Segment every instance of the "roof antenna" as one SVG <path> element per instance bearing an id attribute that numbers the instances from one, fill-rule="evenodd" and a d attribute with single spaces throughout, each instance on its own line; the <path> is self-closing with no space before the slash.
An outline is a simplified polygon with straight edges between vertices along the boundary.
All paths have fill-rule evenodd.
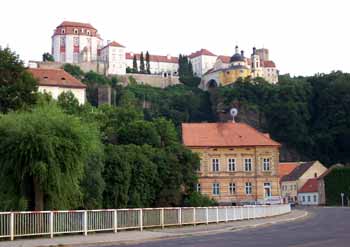
<path id="1" fill-rule="evenodd" d="M 235 117 L 237 116 L 238 112 L 237 108 L 232 108 L 230 111 L 230 115 L 231 115 L 233 119 L 232 120 L 233 123 L 235 123 Z"/>

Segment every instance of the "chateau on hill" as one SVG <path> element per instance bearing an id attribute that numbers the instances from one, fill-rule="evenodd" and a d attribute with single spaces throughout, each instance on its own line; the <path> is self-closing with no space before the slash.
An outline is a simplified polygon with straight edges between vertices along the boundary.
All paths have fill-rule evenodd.
<path id="1" fill-rule="evenodd" d="M 128 51 L 124 45 L 114 41 L 104 41 L 95 27 L 88 23 L 65 21 L 56 27 L 52 36 L 52 54 L 57 64 L 68 63 L 77 64 L 87 71 L 92 70 L 108 75 L 125 75 L 129 68 L 133 68 L 134 57 L 139 67 L 140 63 L 140 54 Z M 240 53 L 237 46 L 233 56 L 219 56 L 206 49 L 202 49 L 192 53 L 188 56 L 193 68 L 194 75 L 203 78 L 200 86 L 204 91 L 211 87 L 222 86 L 234 83 L 239 77 L 261 77 L 272 83 L 276 83 L 278 79 L 278 71 L 274 62 L 269 59 L 269 53 L 268 49 L 253 49 L 253 53 L 250 58 L 245 58 L 243 50 Z M 176 77 L 178 74 L 178 58 L 168 55 L 158 55 L 150 54 L 149 58 L 151 74 L 166 77 Z"/>

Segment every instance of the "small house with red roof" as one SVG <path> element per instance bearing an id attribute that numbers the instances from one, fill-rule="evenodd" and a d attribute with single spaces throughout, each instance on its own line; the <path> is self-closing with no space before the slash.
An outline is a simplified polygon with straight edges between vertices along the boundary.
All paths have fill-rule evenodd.
<path id="1" fill-rule="evenodd" d="M 86 100 L 86 85 L 81 82 L 77 79 L 62 69 L 40 68 L 31 68 L 27 70 L 38 80 L 38 91 L 47 93 L 51 95 L 56 100 L 61 93 L 69 91 L 73 93 L 75 97 L 79 102 L 80 104 L 84 104 Z"/>
<path id="2" fill-rule="evenodd" d="M 280 196 L 280 190 L 278 170 L 280 144 L 269 137 L 269 135 L 264 134 L 244 123 L 182 123 L 182 136 L 183 144 L 199 155 L 201 161 L 199 170 L 198 171 L 199 181 L 196 187 L 197 191 L 217 200 L 221 205 L 234 205 L 254 202 Z"/>
<path id="3" fill-rule="evenodd" d="M 320 202 L 319 197 L 319 189 L 318 180 L 317 178 L 313 178 L 308 180 L 307 181 L 298 191 L 298 201 L 300 205 L 319 205 Z"/>
<path id="4" fill-rule="evenodd" d="M 285 175 L 281 178 L 281 194 L 283 199 L 287 202 L 300 203 L 298 196 L 298 193 L 309 180 L 310 179 L 316 179 L 327 171 L 327 169 L 321 162 L 317 161 L 310 161 L 308 162 L 302 162 L 292 170 L 289 174 Z"/>

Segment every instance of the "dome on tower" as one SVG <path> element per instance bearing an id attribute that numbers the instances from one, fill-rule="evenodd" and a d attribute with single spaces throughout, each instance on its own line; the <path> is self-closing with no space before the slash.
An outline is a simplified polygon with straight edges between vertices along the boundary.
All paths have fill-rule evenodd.
<path id="1" fill-rule="evenodd" d="M 243 62 L 245 61 L 244 56 L 244 54 L 242 50 L 240 54 L 238 48 L 238 47 L 237 45 L 235 48 L 235 53 L 230 59 L 230 63 L 235 62 Z"/>
<path id="2" fill-rule="evenodd" d="M 245 61 L 243 56 L 240 55 L 242 54 L 236 53 L 230 58 L 230 62 L 232 63 L 233 62 L 243 62 Z"/>

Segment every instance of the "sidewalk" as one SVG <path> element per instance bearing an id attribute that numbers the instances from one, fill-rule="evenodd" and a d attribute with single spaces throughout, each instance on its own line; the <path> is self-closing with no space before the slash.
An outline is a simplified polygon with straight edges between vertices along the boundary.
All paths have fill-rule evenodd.
<path id="1" fill-rule="evenodd" d="M 67 235 L 59 237 L 35 239 L 18 239 L 14 241 L 0 241 L 0 247 L 56 247 L 101 246 L 115 244 L 135 243 L 153 240 L 171 238 L 190 236 L 205 234 L 214 234 L 219 232 L 232 231 L 236 231 L 255 227 L 292 221 L 304 218 L 307 216 L 307 212 L 303 210 L 293 210 L 291 213 L 280 216 L 261 219 L 239 221 L 224 223 L 192 226 L 176 227 L 161 229 L 146 229 L 143 231 L 124 231 L 116 233 L 96 233 L 98 234 L 91 233 L 87 236 L 77 235 Z"/>

